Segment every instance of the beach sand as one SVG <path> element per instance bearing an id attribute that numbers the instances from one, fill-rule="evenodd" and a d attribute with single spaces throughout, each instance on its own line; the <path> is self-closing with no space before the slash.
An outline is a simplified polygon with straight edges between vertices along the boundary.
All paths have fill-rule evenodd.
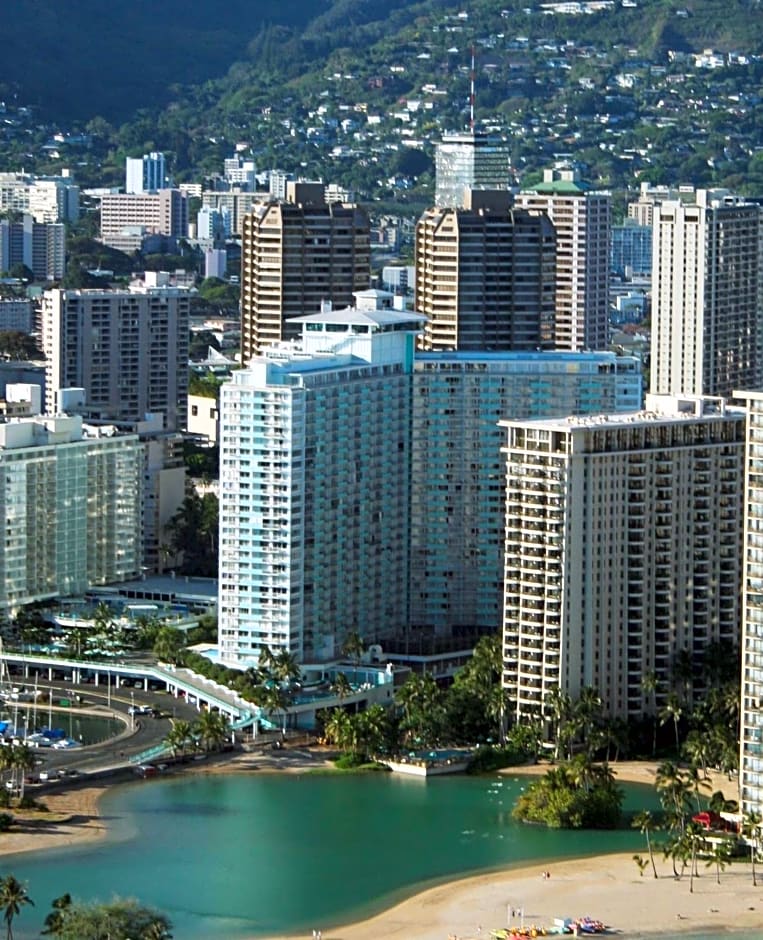
<path id="1" fill-rule="evenodd" d="M 649 868 L 641 876 L 630 854 L 619 854 L 535 865 L 475 876 L 430 888 L 368 920 L 334 929 L 322 929 L 322 940 L 449 940 L 484 940 L 493 929 L 507 926 L 509 909 L 523 909 L 525 925 L 551 926 L 555 917 L 590 916 L 603 921 L 616 933 L 632 938 L 701 930 L 721 937 L 729 927 L 763 935 L 763 870 L 757 887 L 753 887 L 750 864 L 739 860 L 722 872 L 717 885 L 715 868 L 702 864 L 691 894 L 688 875 L 675 881 L 670 863 L 657 854 L 657 880 Z M 51 810 L 52 819 L 30 818 L 0 837 L 0 855 L 80 844 L 106 835 L 107 825 L 98 815 L 98 802 L 106 787 L 78 785 L 38 794 Z M 323 749 L 288 748 L 281 752 L 247 751 L 226 760 L 194 763 L 183 771 L 192 773 L 269 772 L 302 773 L 332 765 Z M 654 764 L 622 762 L 611 765 L 620 781 L 654 782 Z M 737 782 L 714 774 L 709 793 L 721 788 L 728 798 L 737 798 Z M 541 765 L 506 770 L 510 775 L 537 774 L 547 769 Z M 512 924 L 520 924 L 520 916 L 514 916 Z M 543 879 L 544 870 L 550 871 L 550 879 Z M 641 855 L 647 857 L 645 844 Z"/>

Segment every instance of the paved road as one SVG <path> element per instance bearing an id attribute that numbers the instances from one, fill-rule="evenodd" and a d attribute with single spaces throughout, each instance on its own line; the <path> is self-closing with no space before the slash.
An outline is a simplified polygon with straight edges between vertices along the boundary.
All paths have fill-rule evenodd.
<path id="1" fill-rule="evenodd" d="M 200 714 L 195 707 L 187 704 L 183 698 L 175 698 L 165 693 L 122 687 L 111 691 L 85 683 L 77 685 L 70 683 L 38 684 L 39 689 L 46 692 L 52 691 L 53 699 L 64 698 L 74 699 L 78 694 L 82 702 L 73 708 L 72 714 L 81 713 L 123 718 L 125 724 L 124 731 L 116 737 L 99 744 L 70 749 L 36 748 L 36 756 L 40 763 L 38 770 L 69 770 L 73 768 L 84 774 L 130 766 L 130 759 L 161 743 L 170 731 L 173 718 L 194 721 Z M 131 717 L 128 712 L 132 705 L 149 705 L 161 708 L 162 717 L 141 716 Z M 53 712 L 53 725 L 66 729 L 69 711 L 60 709 Z M 38 724 L 41 711 L 47 715 L 47 709 L 38 707 Z M 29 703 L 19 703 L 19 709 L 29 707 Z M 9 702 L 7 707 L 13 709 L 13 703 Z"/>

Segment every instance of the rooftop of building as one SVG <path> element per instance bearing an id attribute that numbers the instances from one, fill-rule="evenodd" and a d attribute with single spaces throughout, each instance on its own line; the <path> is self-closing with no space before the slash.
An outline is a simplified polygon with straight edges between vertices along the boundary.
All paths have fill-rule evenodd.
<path id="1" fill-rule="evenodd" d="M 325 332 L 394 332 L 405 328 L 416 330 L 426 321 L 427 317 L 411 312 L 402 312 L 390 309 L 360 310 L 356 308 L 347 307 L 340 310 L 325 309 L 317 313 L 291 318 L 287 322 L 305 324 L 307 330 L 317 332 L 322 325 L 326 327 Z M 358 331 L 349 328 L 362 326 L 369 329 Z M 331 327 L 344 327 L 335 330 Z"/>
<path id="2" fill-rule="evenodd" d="M 724 398 L 694 396 L 646 395 L 646 407 L 642 411 L 599 415 L 520 420 L 503 420 L 498 423 L 503 427 L 530 427 L 564 432 L 580 429 L 617 429 L 628 426 L 686 423 L 702 421 L 741 420 L 746 417 L 746 410 L 741 407 L 729 406 Z"/>

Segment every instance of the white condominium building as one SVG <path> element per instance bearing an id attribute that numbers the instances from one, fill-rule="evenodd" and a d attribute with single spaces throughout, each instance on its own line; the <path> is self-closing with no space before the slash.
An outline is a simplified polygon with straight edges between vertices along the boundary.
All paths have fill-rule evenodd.
<path id="1" fill-rule="evenodd" d="M 506 495 L 505 459 L 500 455 L 505 433 L 497 422 L 501 420 L 639 411 L 642 403 L 642 386 L 639 360 L 609 353 L 508 352 L 504 353 L 419 353 L 414 366 L 412 411 L 411 526 L 411 638 L 421 634 L 472 637 L 501 630 L 503 598 L 504 511 Z"/>
<path id="2" fill-rule="evenodd" d="M 731 396 L 733 389 L 758 388 L 763 384 L 763 268 L 761 264 L 761 207 L 723 190 L 697 190 L 693 201 L 666 201 L 655 206 L 653 218 L 651 390 L 657 394 Z"/>
<path id="3" fill-rule="evenodd" d="M 446 134 L 441 142 L 436 145 L 436 181 L 435 204 L 438 208 L 454 208 L 463 206 L 465 190 L 509 190 L 511 181 L 510 152 L 507 144 L 484 133 L 473 132 Z"/>
<path id="4" fill-rule="evenodd" d="M 157 287 L 126 291 L 88 290 L 53 290 L 44 292 L 41 307 L 41 343 L 46 359 L 46 414 L 56 412 L 56 394 L 61 388 L 85 388 L 87 413 L 91 416 L 116 421 L 141 421 L 147 413 L 162 413 L 165 417 L 165 429 L 171 431 L 185 429 L 187 411 L 190 294 L 186 289 Z"/>
<path id="5" fill-rule="evenodd" d="M 544 179 L 531 190 L 520 192 L 515 199 L 515 206 L 548 216 L 556 234 L 556 299 L 552 349 L 576 351 L 587 349 L 600 350 L 609 347 L 608 317 L 609 311 L 609 255 L 611 200 L 610 193 L 593 191 L 591 186 L 580 179 L 576 171 L 570 168 L 557 168 L 544 171 Z"/>
<path id="6" fill-rule="evenodd" d="M 504 620 L 503 631 L 504 685 L 511 697 L 514 716 L 543 716 L 548 693 L 559 687 L 575 700 L 584 687 L 596 688 L 609 715 L 625 718 L 644 716 L 653 703 L 641 680 L 652 671 L 658 678 L 657 707 L 672 688 L 692 698 L 692 687 L 683 688 L 675 671 L 676 655 L 686 653 L 697 668 L 709 643 L 738 644 L 741 632 L 740 580 L 742 543 L 742 475 L 745 411 L 727 408 L 722 400 L 647 396 L 647 411 L 640 414 L 527 422 L 501 422 L 507 432 L 507 481 Z"/>
<path id="7" fill-rule="evenodd" d="M 339 655 L 348 635 L 357 631 L 369 642 L 400 634 L 408 619 L 409 474 L 410 470 L 410 388 L 415 338 L 423 318 L 386 310 L 325 312 L 300 318 L 302 343 L 270 349 L 267 356 L 253 359 L 248 368 L 235 372 L 221 391 L 220 457 L 219 645 L 223 661 L 236 666 L 254 664 L 265 647 L 290 649 L 301 661 L 326 660 Z"/>
<path id="8" fill-rule="evenodd" d="M 745 456 L 745 493 L 743 597 L 740 762 L 740 799 L 742 812 L 763 814 L 763 391 L 735 391 L 734 397 L 746 400 L 748 414 Z"/>
<path id="9" fill-rule="evenodd" d="M 0 563 L 0 613 L 7 616 L 24 604 L 83 592 L 92 586 L 124 580 L 140 575 L 142 562 L 141 519 L 143 452 L 136 435 L 109 435 L 83 425 L 79 416 L 58 416 L 49 418 L 15 419 L 0 425 L 0 521 L 4 535 Z"/>

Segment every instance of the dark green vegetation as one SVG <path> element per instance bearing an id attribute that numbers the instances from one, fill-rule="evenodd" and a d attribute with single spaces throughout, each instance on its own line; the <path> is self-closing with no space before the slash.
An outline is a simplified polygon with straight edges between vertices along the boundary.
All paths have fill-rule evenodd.
<path id="1" fill-rule="evenodd" d="M 68 893 L 52 900 L 52 910 L 46 917 L 42 934 L 63 940 L 130 940 L 168 940 L 172 937 L 170 921 L 165 915 L 148 907 L 144 907 L 136 900 L 116 897 L 106 903 L 84 903 L 75 901 Z"/>
<path id="2" fill-rule="evenodd" d="M 623 791 L 615 782 L 613 771 L 608 764 L 595 765 L 584 755 L 580 755 L 566 764 L 551 769 L 541 778 L 531 784 L 519 798 L 513 810 L 513 815 L 522 821 L 542 823 L 553 828 L 616 828 L 620 821 Z"/>
<path id="3" fill-rule="evenodd" d="M 63 5 L 57 0 L 16 0 L 4 26 L 5 49 L 0 74 L 0 98 L 16 90 L 23 102 L 41 107 L 47 116 L 56 116 L 68 122 L 72 117 L 86 119 L 105 114 L 111 121 L 127 118 L 136 108 L 164 106 L 181 90 L 180 85 L 223 75 L 232 61 L 246 56 L 248 43 L 265 22 L 298 28 L 327 5 L 321 0 L 291 0 L 287 5 L 273 0 L 231 0 L 223 5 L 210 1 L 167 0 L 159 5 L 140 0 L 81 0 Z"/>

